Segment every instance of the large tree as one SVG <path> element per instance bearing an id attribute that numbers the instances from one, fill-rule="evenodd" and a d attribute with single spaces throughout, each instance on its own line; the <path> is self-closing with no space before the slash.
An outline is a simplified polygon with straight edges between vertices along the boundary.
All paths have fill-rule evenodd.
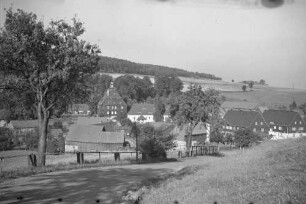
<path id="1" fill-rule="evenodd" d="M 177 97 L 173 98 L 170 102 L 170 113 L 175 122 L 179 125 L 184 124 L 188 124 L 189 126 L 187 141 L 187 151 L 190 152 L 191 145 L 192 141 L 192 134 L 193 130 L 198 123 L 205 123 L 210 121 L 214 117 L 218 117 L 214 115 L 219 113 L 220 102 L 219 99 L 219 92 L 214 89 L 208 89 L 203 91 L 201 85 L 190 85 L 189 90 L 182 94 Z"/>
<path id="2" fill-rule="evenodd" d="M 84 79 L 97 71 L 98 56 L 99 50 L 96 46 L 87 43 L 79 38 L 85 31 L 81 22 L 73 17 L 71 26 L 62 20 L 55 21 L 51 21 L 49 26 L 45 27 L 42 21 L 37 20 L 37 16 L 32 13 L 28 13 L 21 10 L 14 11 L 10 8 L 6 13 L 6 20 L 4 25 L 4 29 L 0 31 L 0 72 L 5 78 L 4 88 L 18 91 L 23 90 L 28 92 L 30 96 L 34 98 L 34 104 L 36 109 L 39 126 L 38 165 L 45 166 L 46 139 L 49 120 L 55 110 L 68 104 L 75 98 L 80 98 L 84 97 L 88 90 L 85 86 Z"/>

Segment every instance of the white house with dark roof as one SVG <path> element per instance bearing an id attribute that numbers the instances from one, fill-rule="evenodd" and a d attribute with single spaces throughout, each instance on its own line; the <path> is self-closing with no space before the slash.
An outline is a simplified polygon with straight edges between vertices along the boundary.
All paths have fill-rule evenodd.
<path id="1" fill-rule="evenodd" d="M 264 110 L 263 116 L 265 120 L 266 120 L 270 127 L 270 129 L 269 134 L 273 135 L 273 139 L 279 139 L 294 138 L 302 136 L 306 136 L 306 126 L 305 122 L 299 113 L 298 113 L 294 111 L 280 110 L 276 110 L 270 109 L 265 111 Z"/>
<path id="2" fill-rule="evenodd" d="M 264 106 L 257 102 L 238 101 L 237 101 L 225 101 L 225 102 L 221 104 L 220 109 L 221 115 L 224 116 L 227 112 L 228 111 L 233 109 L 250 110 L 258 111 L 261 113 L 262 113 L 269 108 Z"/>
<path id="3" fill-rule="evenodd" d="M 128 118 L 133 122 L 145 123 L 150 122 L 154 122 L 154 117 L 153 115 L 155 111 L 155 107 L 154 104 L 144 103 L 139 103 L 137 104 L 133 104 L 133 105 L 127 115 Z"/>

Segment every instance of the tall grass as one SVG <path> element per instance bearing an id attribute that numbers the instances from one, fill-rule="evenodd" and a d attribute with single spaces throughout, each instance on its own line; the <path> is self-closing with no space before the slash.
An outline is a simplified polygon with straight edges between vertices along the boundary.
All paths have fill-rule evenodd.
<path id="1" fill-rule="evenodd" d="M 170 179 L 157 187 L 152 188 L 143 195 L 142 203 L 189 203 L 236 203 L 306 203 L 306 138 L 300 138 L 295 140 L 271 141 L 267 141 L 260 145 L 247 150 L 243 152 L 236 150 L 238 152 L 211 162 L 209 164 L 202 167 L 195 173 L 187 176 L 181 179 Z"/>

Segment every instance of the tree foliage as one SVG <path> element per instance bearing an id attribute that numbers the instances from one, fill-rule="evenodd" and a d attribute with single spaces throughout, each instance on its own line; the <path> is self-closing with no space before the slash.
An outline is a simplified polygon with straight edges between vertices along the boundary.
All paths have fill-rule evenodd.
<path id="1" fill-rule="evenodd" d="M 2 109 L 1 111 L 0 109 L 0 120 L 3 120 L 7 122 L 10 122 L 11 118 L 11 111 L 6 109 Z"/>
<path id="2" fill-rule="evenodd" d="M 100 58 L 99 67 L 101 72 L 112 73 L 136 74 L 145 75 L 149 75 L 153 76 L 160 75 L 173 75 L 185 77 L 203 78 L 208 79 L 221 80 L 221 78 L 211 74 L 202 73 L 194 72 L 190 72 L 182 69 L 172 68 L 164 66 L 153 65 L 136 63 L 125 60 L 114 58 L 102 56 Z"/>
<path id="3" fill-rule="evenodd" d="M 139 144 L 140 142 L 140 151 L 144 153 L 147 153 L 151 158 L 164 157 L 166 156 L 166 151 L 175 147 L 174 141 L 175 137 L 174 135 L 164 135 L 162 131 L 162 130 L 157 129 L 156 131 L 153 126 L 147 125 L 145 125 L 141 127 L 140 139 Z"/>
<path id="4" fill-rule="evenodd" d="M 248 87 L 244 84 L 242 87 L 242 90 L 245 92 L 247 88 Z"/>
<path id="5" fill-rule="evenodd" d="M 249 129 L 239 129 L 241 130 L 237 130 L 234 135 L 234 141 L 236 146 L 241 147 L 248 147 L 252 145 L 253 144 L 258 143 L 261 139 L 261 137 L 257 134 L 253 132 Z"/>
<path id="6" fill-rule="evenodd" d="M 213 117 L 219 114 L 220 101 L 219 100 L 219 92 L 214 89 L 208 89 L 203 91 L 201 86 L 197 85 L 191 85 L 188 90 L 177 97 L 172 99 L 170 102 L 170 112 L 171 116 L 175 122 L 179 125 L 184 124 L 189 124 L 189 133 L 187 141 L 187 151 L 189 151 L 191 146 L 191 134 L 194 128 L 197 124 L 201 122 L 205 123 L 209 121 Z"/>
<path id="7" fill-rule="evenodd" d="M 13 149 L 14 145 L 13 138 L 13 132 L 8 128 L 6 128 L 0 127 L 0 150 L 3 151 L 9 150 Z"/>
<path id="8" fill-rule="evenodd" d="M 289 109 L 292 110 L 297 108 L 297 105 L 295 101 L 294 101 L 289 105 Z"/>
<path id="9" fill-rule="evenodd" d="M 154 115 L 154 120 L 155 122 L 159 122 L 163 121 L 163 115 L 165 112 L 166 111 L 165 106 L 163 102 L 160 97 L 157 96 L 155 99 L 155 104 L 154 102 L 155 107 L 155 111 L 153 117 Z"/>
<path id="10" fill-rule="evenodd" d="M 254 82 L 250 82 L 249 84 L 249 88 L 252 89 L 254 85 Z"/>
<path id="11" fill-rule="evenodd" d="M 43 22 L 37 20 L 37 16 L 32 13 L 27 13 L 21 10 L 14 12 L 10 8 L 6 14 L 6 20 L 3 29 L 0 34 L 0 73 L 5 77 L 5 88 L 17 91 L 28 91 L 29 97 L 33 98 L 39 124 L 38 165 L 42 166 L 45 165 L 46 140 L 47 130 L 49 119 L 54 113 L 58 109 L 70 103 L 76 99 L 81 99 L 88 95 L 88 90 L 85 81 L 88 77 L 97 71 L 98 55 L 99 51 L 97 47 L 78 39 L 85 31 L 81 22 L 73 17 L 71 26 L 63 20 L 51 21 L 49 27 L 45 28 Z"/>
<path id="12" fill-rule="evenodd" d="M 183 83 L 178 77 L 171 75 L 157 75 L 155 78 L 155 85 L 156 93 L 159 97 L 160 96 L 168 97 L 170 93 L 174 93 L 179 92 L 183 89 Z"/>

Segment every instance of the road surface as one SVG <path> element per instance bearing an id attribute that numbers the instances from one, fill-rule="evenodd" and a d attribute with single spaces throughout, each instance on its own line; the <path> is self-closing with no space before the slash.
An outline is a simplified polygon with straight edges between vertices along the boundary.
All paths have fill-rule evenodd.
<path id="1" fill-rule="evenodd" d="M 148 178 L 174 172 L 191 165 L 196 165 L 202 162 L 208 157 L 196 157 L 182 161 L 162 163 L 132 165 L 116 167 L 104 167 L 85 169 L 73 170 L 69 171 L 48 173 L 27 177 L 10 180 L 0 183 L 0 203 L 73 203 L 82 203 L 86 204 L 93 203 L 119 203 L 120 200 L 125 192 L 134 188 L 144 180 Z"/>

